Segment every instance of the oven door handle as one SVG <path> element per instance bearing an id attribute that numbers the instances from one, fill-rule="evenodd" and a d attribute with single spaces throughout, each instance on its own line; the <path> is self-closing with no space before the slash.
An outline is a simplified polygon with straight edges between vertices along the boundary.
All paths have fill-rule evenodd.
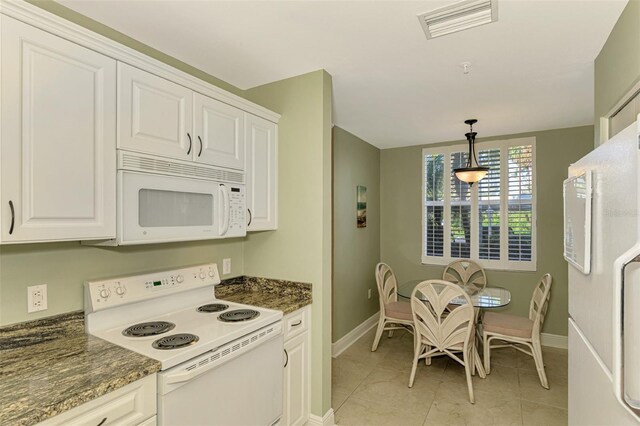
<path id="1" fill-rule="evenodd" d="M 164 376 L 163 379 L 164 384 L 174 384 L 188 381 L 192 379 L 201 374 L 205 373 L 208 369 L 202 370 L 204 369 L 197 369 L 197 368 L 191 371 L 185 371 Z"/>

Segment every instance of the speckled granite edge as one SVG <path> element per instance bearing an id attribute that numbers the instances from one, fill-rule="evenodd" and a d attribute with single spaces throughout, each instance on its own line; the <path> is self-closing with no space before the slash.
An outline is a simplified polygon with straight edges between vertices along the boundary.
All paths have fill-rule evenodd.
<path id="1" fill-rule="evenodd" d="M 291 313 L 312 303 L 312 284 L 300 282 L 267 278 L 246 276 L 240 276 L 233 278 L 223 280 L 220 285 L 216 286 L 215 291 L 216 298 L 234 302 L 247 304 L 270 309 L 281 310 L 285 314 Z"/>
<path id="2" fill-rule="evenodd" d="M 159 362 L 87 334 L 84 330 L 84 312 L 78 311 L 33 321 L 0 327 L 0 412 L 0 424 L 23 425 L 32 425 L 69 410 L 160 370 Z"/>

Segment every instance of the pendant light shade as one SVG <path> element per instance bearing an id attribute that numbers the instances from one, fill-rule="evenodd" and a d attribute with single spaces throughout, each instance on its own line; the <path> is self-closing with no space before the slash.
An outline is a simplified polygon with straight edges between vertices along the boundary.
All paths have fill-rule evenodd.
<path id="1" fill-rule="evenodd" d="M 477 133 L 473 131 L 473 125 L 478 121 L 475 119 L 469 119 L 464 122 L 470 126 L 470 131 L 465 135 L 469 144 L 469 150 L 466 167 L 463 167 L 454 169 L 455 176 L 460 180 L 467 183 L 470 185 L 481 180 L 486 177 L 490 168 L 479 165 L 475 153 L 475 138 Z"/>

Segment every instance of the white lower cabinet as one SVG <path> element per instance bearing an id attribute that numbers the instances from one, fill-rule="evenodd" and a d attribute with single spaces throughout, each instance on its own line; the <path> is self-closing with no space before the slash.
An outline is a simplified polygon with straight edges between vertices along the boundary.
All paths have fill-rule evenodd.
<path id="1" fill-rule="evenodd" d="M 283 415 L 280 423 L 285 426 L 294 425 L 303 425 L 309 420 L 310 411 L 310 307 L 303 308 L 284 317 L 285 330 L 284 342 L 285 358 L 283 400 Z"/>
<path id="2" fill-rule="evenodd" d="M 149 420 L 144 421 L 137 426 L 156 426 L 157 424 L 157 416 L 154 416 L 148 419 Z"/>
<path id="3" fill-rule="evenodd" d="M 156 397 L 156 374 L 153 374 L 79 406 L 73 409 L 41 422 L 38 426 L 56 426 L 60 425 L 71 426 L 99 425 L 104 426 L 128 426 L 141 425 L 148 426 L 155 425 L 157 408 Z"/>

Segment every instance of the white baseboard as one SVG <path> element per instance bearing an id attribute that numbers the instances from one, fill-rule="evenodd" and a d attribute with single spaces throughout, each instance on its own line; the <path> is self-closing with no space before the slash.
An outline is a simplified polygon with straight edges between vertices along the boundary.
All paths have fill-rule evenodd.
<path id="1" fill-rule="evenodd" d="M 541 333 L 540 337 L 542 346 L 544 346 L 564 349 L 568 349 L 568 336 L 559 335 L 546 333 Z"/>
<path id="2" fill-rule="evenodd" d="M 332 357 L 335 358 L 337 357 L 371 329 L 377 325 L 379 316 L 379 312 L 377 312 L 340 339 L 334 343 L 332 343 Z"/>
<path id="3" fill-rule="evenodd" d="M 309 419 L 306 424 L 308 426 L 335 426 L 334 410 L 330 408 L 323 417 L 318 416 L 311 414 L 310 415 Z"/>

